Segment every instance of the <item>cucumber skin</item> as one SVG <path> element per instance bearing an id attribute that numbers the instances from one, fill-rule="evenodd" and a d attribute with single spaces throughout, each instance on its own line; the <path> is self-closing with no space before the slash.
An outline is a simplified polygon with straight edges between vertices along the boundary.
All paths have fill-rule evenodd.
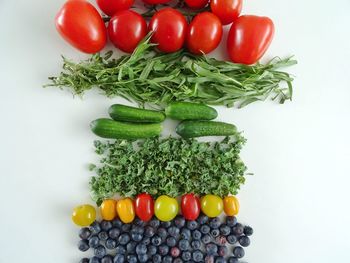
<path id="1" fill-rule="evenodd" d="M 91 122 L 90 127 L 93 133 L 103 138 L 116 139 L 137 139 L 148 138 L 152 137 L 159 136 L 162 130 L 162 127 L 160 123 L 144 124 L 137 124 L 121 122 L 105 118 L 101 118 Z"/>
<path id="2" fill-rule="evenodd" d="M 237 129 L 235 125 L 227 123 L 210 121 L 182 121 L 176 128 L 176 133 L 180 135 L 181 137 L 186 138 L 190 138 L 206 136 L 224 136 L 233 135 L 237 133 Z"/>
<path id="3" fill-rule="evenodd" d="M 171 118 L 173 119 L 180 120 L 210 120 L 215 119 L 218 115 L 217 111 L 213 108 L 204 104 L 185 102 L 174 102 L 169 104 L 165 111 L 166 115 Z"/>
<path id="4" fill-rule="evenodd" d="M 134 107 L 124 105 L 120 104 L 115 104 L 109 107 L 109 114 L 111 118 L 117 121 L 124 121 L 131 122 L 146 123 L 163 122 L 165 119 L 165 114 L 162 112 L 153 110 L 141 109 Z"/>

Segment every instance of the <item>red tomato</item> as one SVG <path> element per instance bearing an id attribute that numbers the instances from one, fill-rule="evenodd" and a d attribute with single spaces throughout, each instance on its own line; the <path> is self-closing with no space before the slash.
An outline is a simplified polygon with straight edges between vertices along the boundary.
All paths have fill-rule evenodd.
<path id="1" fill-rule="evenodd" d="M 209 0 L 185 0 L 186 5 L 191 8 L 195 9 L 199 9 L 203 8 L 208 4 Z"/>
<path id="2" fill-rule="evenodd" d="M 133 11 L 129 10 L 124 10 L 116 13 L 111 19 L 108 26 L 108 32 L 109 38 L 114 45 L 121 50 L 129 53 L 133 52 L 136 47 L 140 41 L 144 38 L 147 33 L 147 26 L 146 22 L 143 17 L 139 14 Z"/>
<path id="3" fill-rule="evenodd" d="M 181 49 L 184 43 L 187 30 L 187 23 L 185 17 L 178 11 L 172 8 L 165 8 L 155 13 L 150 22 L 149 27 L 149 31 L 154 31 L 151 41 L 158 44 L 157 48 L 161 51 L 168 53 L 177 51 L 177 50 Z"/>
<path id="4" fill-rule="evenodd" d="M 106 43 L 107 39 L 106 27 L 99 13 L 95 8 L 95 7 L 85 0 L 72 0 L 66 2 L 62 7 L 56 16 L 55 20 L 56 28 L 63 38 L 73 46 L 83 52 L 88 53 L 95 53 L 103 49 Z"/>
<path id="5" fill-rule="evenodd" d="M 106 15 L 110 16 L 114 15 L 117 11 L 126 10 L 130 8 L 133 5 L 134 1 L 134 0 L 96 0 L 98 6 Z"/>
<path id="6" fill-rule="evenodd" d="M 172 0 L 142 0 L 143 2 L 149 5 L 164 4 L 171 1 Z"/>
<path id="7" fill-rule="evenodd" d="M 221 40 L 223 31 L 221 22 L 215 15 L 209 12 L 204 12 L 195 16 L 195 17 L 190 24 L 187 32 L 187 36 L 186 41 L 187 47 L 191 53 L 196 54 L 202 54 L 202 53 L 206 54 L 214 50 L 219 44 Z"/>
<path id="8" fill-rule="evenodd" d="M 241 11 L 242 7 L 242 0 L 211 0 L 210 4 L 211 10 L 214 14 L 218 16 L 224 26 L 225 25 L 232 23 L 239 15 Z"/>
<path id="9" fill-rule="evenodd" d="M 151 195 L 146 193 L 142 193 L 138 195 L 137 196 L 135 200 L 135 210 L 136 214 L 141 220 L 145 221 L 149 221 L 152 217 L 154 214 L 154 201 Z"/>
<path id="10" fill-rule="evenodd" d="M 239 17 L 232 25 L 228 35 L 227 44 L 227 48 L 230 58 L 233 62 L 247 64 L 252 64 L 258 61 L 263 55 L 266 51 L 270 44 L 273 38 L 274 32 L 274 25 L 271 19 L 267 17 L 262 17 L 250 15 L 245 15 Z"/>
<path id="11" fill-rule="evenodd" d="M 190 194 L 186 194 L 182 196 L 181 203 L 181 209 L 183 217 L 187 220 L 196 220 L 198 217 L 200 213 L 200 201 L 198 197 L 191 193 Z"/>

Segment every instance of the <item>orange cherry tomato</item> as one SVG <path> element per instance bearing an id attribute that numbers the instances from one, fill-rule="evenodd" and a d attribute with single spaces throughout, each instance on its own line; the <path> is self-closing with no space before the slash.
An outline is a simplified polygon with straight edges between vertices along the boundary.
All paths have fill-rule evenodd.
<path id="1" fill-rule="evenodd" d="M 113 220 L 117 215 L 116 204 L 117 206 L 117 201 L 112 199 L 107 199 L 103 201 L 100 208 L 102 218 L 105 220 Z"/>
<path id="2" fill-rule="evenodd" d="M 124 198 L 126 199 L 119 200 L 117 203 L 117 212 L 120 219 L 123 223 L 130 223 L 134 220 L 135 216 L 135 210 L 133 202 L 130 198 Z"/>
<path id="3" fill-rule="evenodd" d="M 223 199 L 224 205 L 224 212 L 225 212 L 227 216 L 234 216 L 238 214 L 239 213 L 239 209 L 240 207 L 238 199 L 234 196 L 228 196 Z"/>

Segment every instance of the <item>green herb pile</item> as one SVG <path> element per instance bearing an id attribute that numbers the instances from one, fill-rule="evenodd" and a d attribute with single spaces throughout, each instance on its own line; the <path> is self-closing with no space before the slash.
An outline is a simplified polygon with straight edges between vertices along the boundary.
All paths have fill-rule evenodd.
<path id="1" fill-rule="evenodd" d="M 133 197 L 139 193 L 146 192 L 156 196 L 164 194 L 174 197 L 187 193 L 206 194 L 215 194 L 222 197 L 231 194 L 236 194 L 240 187 L 245 181 L 244 175 L 247 168 L 238 156 L 245 141 L 241 134 L 226 138 L 220 142 L 200 142 L 196 140 L 188 140 L 169 137 L 164 139 L 154 138 L 136 142 L 126 140 L 104 141 L 95 141 L 96 153 L 101 157 L 99 165 L 91 165 L 91 170 L 96 171 L 97 175 L 90 180 L 92 197 L 97 203 L 116 194 L 124 196 Z"/>
<path id="2" fill-rule="evenodd" d="M 123 56 L 118 59 L 111 58 L 113 52 L 108 52 L 104 55 L 95 54 L 89 59 L 78 64 L 63 57 L 63 72 L 57 77 L 49 77 L 52 83 L 45 86 L 70 87 L 74 94 L 82 95 L 86 91 L 98 86 L 107 97 L 120 96 L 135 101 L 141 105 L 146 104 L 164 106 L 173 101 L 182 101 L 201 102 L 213 105 L 221 105 L 242 107 L 255 101 L 264 100 L 269 97 L 276 99 L 281 103 L 292 98 L 292 83 L 293 79 L 288 73 L 280 71 L 280 68 L 296 64 L 296 61 L 290 58 L 283 59 L 275 58 L 265 65 L 260 63 L 250 66 L 218 60 L 204 56 L 193 55 L 183 50 L 174 53 L 164 54 L 154 51 L 154 44 L 149 43 L 150 35 L 139 44 L 133 54 Z"/>

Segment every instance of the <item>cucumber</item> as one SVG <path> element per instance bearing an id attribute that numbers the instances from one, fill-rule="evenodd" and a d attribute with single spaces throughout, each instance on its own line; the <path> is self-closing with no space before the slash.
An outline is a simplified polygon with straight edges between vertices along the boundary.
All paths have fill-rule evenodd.
<path id="1" fill-rule="evenodd" d="M 92 132 L 99 136 L 104 138 L 117 139 L 138 139 L 159 136 L 162 130 L 162 127 L 160 123 L 142 124 L 138 124 L 122 122 L 112 120 L 110 119 L 103 118 L 92 121 L 90 125 Z"/>
<path id="2" fill-rule="evenodd" d="M 182 121 L 176 128 L 176 133 L 185 138 L 189 138 L 207 136 L 224 136 L 233 135 L 237 133 L 237 130 L 235 125 L 227 123 L 210 121 Z"/>
<path id="3" fill-rule="evenodd" d="M 169 104 L 167 108 L 165 110 L 166 115 L 171 118 L 173 119 L 180 120 L 210 120 L 215 119 L 218 115 L 217 111 L 215 109 L 204 104 L 193 103 L 187 102 L 174 102 L 170 104 Z"/>
<path id="4" fill-rule="evenodd" d="M 109 114 L 112 119 L 119 121 L 135 122 L 146 123 L 159 122 L 163 122 L 165 118 L 165 114 L 162 112 L 153 110 L 141 109 L 134 107 L 119 104 L 115 104 L 109 107 Z"/>

